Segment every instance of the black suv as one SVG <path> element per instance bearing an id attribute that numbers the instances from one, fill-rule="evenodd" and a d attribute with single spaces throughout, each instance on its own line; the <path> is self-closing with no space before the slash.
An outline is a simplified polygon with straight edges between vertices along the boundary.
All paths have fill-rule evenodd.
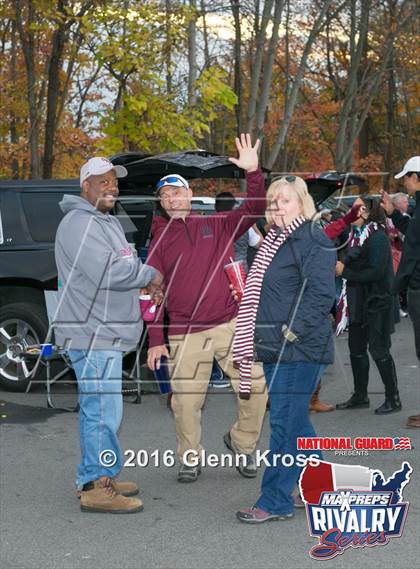
<path id="1" fill-rule="evenodd" d="M 18 354 L 25 346 L 44 342 L 49 326 L 46 301 L 49 291 L 57 290 L 57 273 L 54 258 L 54 243 L 57 227 L 63 215 L 58 205 L 64 194 L 78 194 L 80 190 L 78 180 L 41 180 L 37 181 L 0 181 L 0 386 L 17 391 L 25 391 L 29 382 L 30 370 Z M 119 181 L 120 195 L 114 211 L 122 223 L 128 242 L 133 243 L 142 258 L 146 257 L 152 219 L 156 209 L 154 190 L 156 182 L 165 174 L 176 172 L 191 180 L 195 179 L 206 184 L 208 180 L 237 179 L 243 177 L 243 173 L 224 157 L 202 151 L 172 153 L 147 157 L 132 153 L 114 156 L 111 160 L 116 164 L 123 164 L 128 169 L 128 176 Z M 321 204 L 329 195 L 343 187 L 346 177 L 328 174 L 308 179 L 308 185 L 317 205 Z M 211 198 L 194 198 L 192 208 L 206 214 L 214 212 Z M 271 176 L 266 172 L 268 183 Z M 199 188 L 195 187 L 195 193 L 199 192 Z"/>

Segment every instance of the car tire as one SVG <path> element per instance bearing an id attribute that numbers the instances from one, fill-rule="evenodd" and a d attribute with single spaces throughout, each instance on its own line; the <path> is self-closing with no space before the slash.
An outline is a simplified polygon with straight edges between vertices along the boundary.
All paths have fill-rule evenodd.
<path id="1" fill-rule="evenodd" d="M 27 345 L 43 343 L 47 336 L 49 324 L 45 308 L 41 304 L 34 302 L 15 302 L 1 306 L 0 312 L 0 387 L 10 391 L 25 392 L 29 383 L 33 378 L 30 373 L 35 363 L 25 362 L 17 355 L 21 347 L 23 350 Z"/>

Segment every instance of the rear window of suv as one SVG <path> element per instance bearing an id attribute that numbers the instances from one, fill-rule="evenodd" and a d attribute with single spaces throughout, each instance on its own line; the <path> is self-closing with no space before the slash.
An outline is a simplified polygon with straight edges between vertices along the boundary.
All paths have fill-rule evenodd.
<path id="1" fill-rule="evenodd" d="M 34 242 L 54 242 L 57 228 L 64 214 L 58 204 L 62 199 L 65 192 L 36 192 L 32 193 L 22 193 L 21 197 L 28 228 Z"/>

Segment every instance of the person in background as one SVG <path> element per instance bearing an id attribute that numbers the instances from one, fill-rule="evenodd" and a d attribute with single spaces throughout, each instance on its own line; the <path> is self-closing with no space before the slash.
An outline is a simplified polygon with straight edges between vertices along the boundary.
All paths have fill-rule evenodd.
<path id="1" fill-rule="evenodd" d="M 218 213 L 232 211 L 237 205 L 234 195 L 228 191 L 217 193 L 215 200 L 215 211 Z M 217 389 L 230 388 L 230 381 L 218 364 L 216 359 L 214 359 L 212 371 L 210 379 L 209 386 Z M 248 272 L 247 260 L 248 238 L 249 228 L 248 232 L 240 236 L 234 243 L 234 259 L 237 261 L 243 261 L 245 272 Z"/>
<path id="2" fill-rule="evenodd" d="M 240 367 L 241 384 L 240 391 L 241 397 L 252 397 L 251 365 L 254 358 L 263 363 L 270 400 L 270 423 L 271 429 L 269 463 L 264 472 L 260 496 L 253 506 L 237 511 L 237 518 L 243 523 L 258 524 L 273 520 L 286 520 L 293 517 L 294 507 L 293 492 L 301 470 L 295 462 L 288 469 L 272 458 L 289 454 L 296 458 L 297 451 L 296 444 L 297 437 L 312 437 L 317 436 L 309 418 L 309 401 L 326 366 L 333 361 L 334 347 L 329 313 L 335 297 L 334 272 L 336 255 L 331 243 L 318 225 L 310 223 L 315 214 L 315 207 L 304 180 L 295 176 L 284 176 L 273 182 L 268 189 L 266 218 L 272 227 L 259 249 L 247 279 L 244 295 L 240 305 L 234 341 L 234 359 Z"/>
<path id="3" fill-rule="evenodd" d="M 407 308 L 413 324 L 416 354 L 420 362 L 420 156 L 414 156 L 407 161 L 401 172 L 395 175 L 395 179 L 403 179 L 404 187 L 410 197 L 415 197 L 416 203 L 412 219 L 395 209 L 390 196 L 383 190 L 381 204 L 387 215 L 391 217 L 393 224 L 404 236 L 404 245 L 401 259 L 395 279 L 394 290 L 400 292 L 407 289 Z M 420 414 L 409 416 L 407 423 L 408 427 L 420 428 Z"/>
<path id="4" fill-rule="evenodd" d="M 343 253 L 348 240 L 349 232 L 349 225 L 346 223 L 346 227 L 341 229 L 343 229 L 342 233 L 331 239 L 333 242 L 336 249 L 339 261 Z M 324 230 L 328 227 L 333 227 L 334 223 L 342 219 L 344 216 L 343 212 L 336 210 L 330 210 L 323 220 L 321 217 L 321 225 Z M 335 320 L 336 316 L 336 306 L 339 300 L 341 292 L 342 286 L 342 277 L 336 277 L 336 302 L 333 308 L 332 313 Z"/>
<path id="5" fill-rule="evenodd" d="M 409 206 L 409 196 L 402 192 L 400 192 L 395 194 L 391 195 L 392 202 L 395 209 L 400 212 L 403 216 L 407 216 L 410 217 L 409 212 L 408 214 Z"/>
<path id="6" fill-rule="evenodd" d="M 404 240 L 404 236 L 394 225 L 391 218 L 387 216 L 388 227 L 393 255 L 394 265 L 394 272 L 397 273 L 402 253 Z M 409 198 L 407 194 L 400 192 L 395 194 L 391 195 L 392 202 L 395 209 L 399 211 L 404 216 L 410 217 L 408 213 L 409 203 Z M 400 311 L 400 316 L 405 319 L 408 316 L 407 305 L 407 290 L 401 290 L 399 295 Z"/>
<path id="7" fill-rule="evenodd" d="M 258 220 L 248 231 L 249 240 L 247 254 L 247 261 L 249 269 L 251 267 L 256 254 L 258 249 L 262 243 L 270 229 L 269 225 L 264 217 Z"/>
<path id="8" fill-rule="evenodd" d="M 248 271 L 247 258 L 248 238 L 248 231 L 236 238 L 233 244 L 234 250 L 234 260 L 243 262 L 246 274 Z M 230 192 L 226 191 L 217 194 L 215 198 L 215 211 L 222 214 L 225 212 L 232 211 L 237 205 L 234 195 Z"/>
<path id="9" fill-rule="evenodd" d="M 334 246 L 339 255 L 341 254 L 342 246 L 344 242 L 343 237 L 349 227 L 358 217 L 360 213 L 360 208 L 362 204 L 361 200 L 357 199 L 350 210 L 344 216 L 335 211 L 328 212 L 326 219 L 324 217 L 324 223 L 321 222 L 321 226 L 326 234 L 334 244 Z M 309 405 L 309 411 L 320 413 L 335 411 L 335 405 L 328 403 L 322 402 L 319 398 L 322 382 L 321 380 L 317 386 L 315 391 L 312 396 Z M 335 297 L 336 303 L 340 294 L 337 289 L 340 288 L 341 292 L 342 280 L 340 276 L 335 278 L 336 293 Z M 335 303 L 331 310 L 334 314 Z M 339 283 L 336 282 L 339 278 Z"/>
<path id="10" fill-rule="evenodd" d="M 249 262 L 249 249 L 252 248 L 256 252 L 260 246 L 264 238 L 263 234 L 259 231 L 257 224 L 254 224 L 248 231 L 248 250 L 247 252 L 248 268 L 250 268 L 254 257 L 253 256 L 251 262 Z"/>
<path id="11" fill-rule="evenodd" d="M 265 230 L 267 223 L 265 219 L 261 217 L 253 226 L 249 228 L 247 232 L 237 239 L 234 243 L 235 260 L 244 262 L 245 272 L 248 273 L 255 255 L 256 251 L 262 242 L 267 233 Z M 220 213 L 233 210 L 237 204 L 236 200 L 231 192 L 222 192 L 216 195 L 215 204 L 216 212 Z M 253 254 L 250 256 L 249 250 L 253 249 Z"/>
<path id="12" fill-rule="evenodd" d="M 347 280 L 343 292 L 346 296 L 350 319 L 348 340 L 354 383 L 354 393 L 346 402 L 337 404 L 337 409 L 342 410 L 370 407 L 367 391 L 369 378 L 369 363 L 368 348 L 376 364 L 385 388 L 385 402 L 375 410 L 376 414 L 386 414 L 402 410 L 399 396 L 397 376 L 394 360 L 390 352 L 391 342 L 391 335 L 394 330 L 394 297 L 392 290 L 394 276 L 390 243 L 386 231 L 386 218 L 378 201 L 367 197 L 363 199 L 365 208 L 360 217 L 355 222 L 344 262 L 337 261 L 336 274 Z"/>

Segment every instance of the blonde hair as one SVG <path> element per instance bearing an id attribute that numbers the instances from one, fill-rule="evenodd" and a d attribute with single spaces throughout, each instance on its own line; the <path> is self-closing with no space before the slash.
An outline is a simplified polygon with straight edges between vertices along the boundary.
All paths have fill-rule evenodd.
<path id="1" fill-rule="evenodd" d="M 317 214 L 312 196 L 309 194 L 306 182 L 301 178 L 296 176 L 293 181 L 287 181 L 286 177 L 282 177 L 272 182 L 267 191 L 266 197 L 267 203 L 265 216 L 269 224 L 273 224 L 273 217 L 270 208 L 272 202 L 282 189 L 288 188 L 296 193 L 301 205 L 302 215 L 308 219 L 314 219 Z"/>

